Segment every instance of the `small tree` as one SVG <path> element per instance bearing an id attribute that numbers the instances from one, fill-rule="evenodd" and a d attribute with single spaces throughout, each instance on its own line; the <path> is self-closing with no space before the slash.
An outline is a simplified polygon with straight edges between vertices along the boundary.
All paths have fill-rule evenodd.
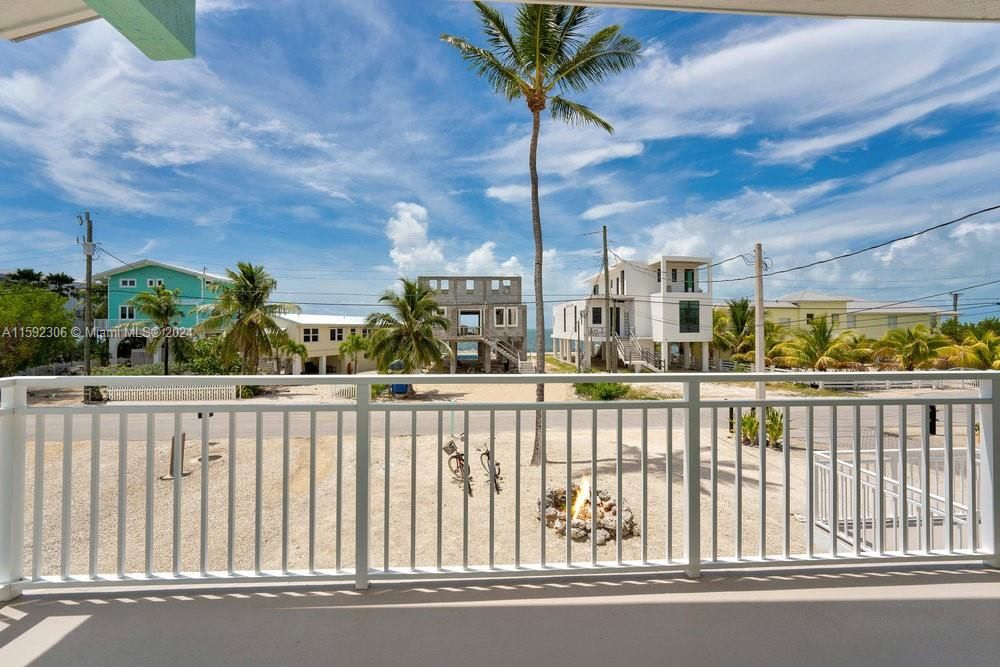
<path id="1" fill-rule="evenodd" d="M 146 349 L 150 354 L 162 345 L 164 350 L 164 375 L 169 375 L 170 340 L 176 336 L 176 327 L 183 312 L 180 306 L 180 289 L 171 290 L 162 286 L 155 286 L 152 292 L 140 292 L 128 302 L 146 319 L 120 326 L 131 328 L 136 327 L 148 327 L 153 329 L 153 335 L 148 338 Z"/>
<path id="2" fill-rule="evenodd" d="M 435 331 L 446 329 L 449 324 L 433 297 L 433 290 L 401 277 L 402 293 L 386 290 L 378 301 L 388 306 L 388 311 L 374 313 L 368 316 L 367 325 L 376 330 L 370 335 L 369 352 L 381 371 L 386 371 L 393 362 L 401 362 L 403 371 L 408 372 L 439 363 L 443 356 L 449 353 L 448 347 L 438 337 Z"/>
<path id="3" fill-rule="evenodd" d="M 352 333 L 347 336 L 344 341 L 340 343 L 339 348 L 340 354 L 352 357 L 352 371 L 356 375 L 359 355 L 367 353 L 369 349 L 369 339 L 360 334 Z"/>

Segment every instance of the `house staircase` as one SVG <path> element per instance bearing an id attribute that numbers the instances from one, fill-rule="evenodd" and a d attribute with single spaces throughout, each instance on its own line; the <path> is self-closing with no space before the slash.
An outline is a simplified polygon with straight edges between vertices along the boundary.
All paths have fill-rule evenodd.
<path id="1" fill-rule="evenodd" d="M 534 373 L 534 366 L 527 358 L 526 354 L 522 353 L 512 346 L 509 342 L 492 338 L 485 338 L 487 343 L 497 354 L 513 363 L 520 373 Z"/>

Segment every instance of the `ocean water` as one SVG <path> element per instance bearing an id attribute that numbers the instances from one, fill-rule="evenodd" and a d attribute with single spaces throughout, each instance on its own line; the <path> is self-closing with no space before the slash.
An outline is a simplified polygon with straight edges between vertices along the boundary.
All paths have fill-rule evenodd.
<path id="1" fill-rule="evenodd" d="M 534 351 L 536 343 L 536 329 L 529 329 L 527 331 L 527 347 L 528 351 Z M 552 329 L 544 329 L 545 343 L 545 348 L 546 352 L 552 352 Z"/>

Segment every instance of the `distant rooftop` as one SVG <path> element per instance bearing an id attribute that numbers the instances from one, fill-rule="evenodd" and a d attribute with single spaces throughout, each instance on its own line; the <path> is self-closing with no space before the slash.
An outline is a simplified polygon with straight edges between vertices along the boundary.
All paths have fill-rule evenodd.
<path id="1" fill-rule="evenodd" d="M 325 314 L 296 313 L 287 313 L 277 317 L 303 325 L 364 326 L 366 323 L 366 317 L 362 316 L 335 315 Z"/>
<path id="2" fill-rule="evenodd" d="M 94 280 L 99 280 L 126 272 L 152 266 L 164 268 L 188 274 L 199 277 L 203 276 L 217 281 L 226 282 L 230 282 L 229 278 L 225 276 L 206 272 L 201 270 L 192 269 L 147 258 L 117 267 L 98 273 L 93 276 Z"/>

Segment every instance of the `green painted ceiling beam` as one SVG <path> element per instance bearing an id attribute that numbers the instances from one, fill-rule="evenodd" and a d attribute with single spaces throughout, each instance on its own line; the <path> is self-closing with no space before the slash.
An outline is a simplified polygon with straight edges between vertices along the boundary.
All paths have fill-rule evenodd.
<path id="1" fill-rule="evenodd" d="M 160 61 L 193 58 L 195 54 L 195 0 L 83 0 L 86 4 L 106 20 L 150 59 Z"/>

